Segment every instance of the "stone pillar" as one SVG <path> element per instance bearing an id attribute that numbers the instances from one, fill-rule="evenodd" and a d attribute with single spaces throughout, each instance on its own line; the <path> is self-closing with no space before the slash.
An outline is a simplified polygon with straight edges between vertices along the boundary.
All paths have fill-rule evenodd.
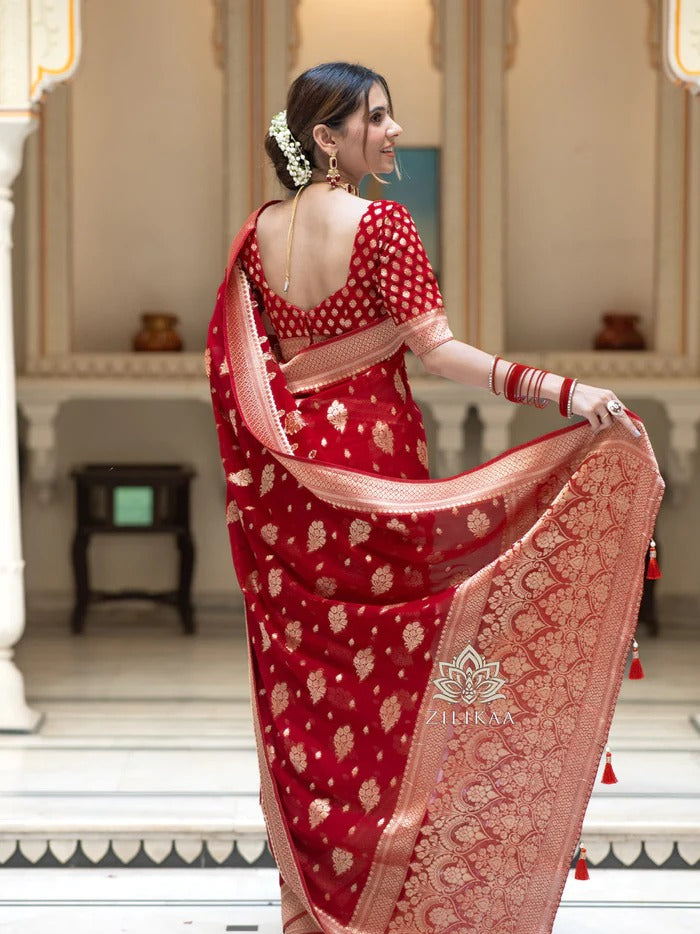
<path id="1" fill-rule="evenodd" d="M 0 438 L 0 527 L 4 531 L 0 537 L 0 731 L 33 731 L 40 720 L 40 714 L 30 709 L 25 702 L 23 677 L 13 662 L 13 646 L 23 634 L 25 619 L 22 550 L 21 546 L 17 444 L 11 253 L 12 244 L 11 235 L 14 210 L 11 186 L 21 167 L 24 140 L 32 128 L 32 120 L 26 115 L 8 116 L 0 118 Z"/>
<path id="2" fill-rule="evenodd" d="M 43 93 L 72 75 L 79 59 L 80 39 L 80 0 L 56 0 L 51 4 L 29 0 L 0 0 L 0 440 L 0 637 L 0 732 L 33 732 L 43 717 L 26 705 L 22 675 L 13 663 L 13 646 L 23 635 L 25 621 L 17 437 L 11 253 L 12 245 L 11 231 L 14 211 L 11 187 L 21 168 L 24 140 L 36 125 L 36 110 Z"/>

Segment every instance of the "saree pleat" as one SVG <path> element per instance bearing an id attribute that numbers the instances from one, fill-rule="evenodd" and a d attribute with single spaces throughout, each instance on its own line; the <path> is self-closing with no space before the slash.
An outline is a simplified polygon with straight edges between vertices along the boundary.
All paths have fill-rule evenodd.
<path id="1" fill-rule="evenodd" d="M 406 377 L 402 341 L 411 325 L 389 319 L 307 347 L 283 363 L 272 352 L 254 292 L 237 258 L 255 221 L 253 214 L 234 242 L 210 325 L 205 358 L 228 492 L 226 512 L 233 560 L 245 603 L 251 702 L 260 774 L 261 802 L 271 851 L 280 870 L 284 934 L 369 934 L 427 932 L 538 934 L 551 931 L 620 689 L 641 596 L 644 558 L 664 489 L 646 432 L 635 440 L 617 424 L 595 437 L 585 422 L 545 435 L 471 471 L 439 480 L 429 478 L 425 429 Z M 433 325 L 428 317 L 418 323 L 426 334 Z"/>

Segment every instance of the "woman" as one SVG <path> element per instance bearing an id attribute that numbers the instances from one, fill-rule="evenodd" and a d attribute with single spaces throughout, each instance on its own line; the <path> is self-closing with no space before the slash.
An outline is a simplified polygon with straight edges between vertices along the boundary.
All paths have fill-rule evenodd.
<path id="1" fill-rule="evenodd" d="M 510 363 L 452 338 L 436 281 L 408 210 L 395 202 L 361 200 L 356 190 L 363 175 L 390 173 L 400 132 L 384 78 L 358 65 L 331 63 L 312 68 L 291 84 L 286 111 L 273 118 L 265 145 L 281 182 L 296 197 L 268 203 L 251 216 L 235 239 L 211 321 L 205 358 L 228 492 L 226 513 L 235 568 L 245 599 L 251 694 L 261 780 L 261 800 L 271 849 L 280 870 L 283 930 L 287 933 L 550 932 L 581 828 L 634 632 L 646 553 L 663 487 L 646 434 L 610 391 Z M 429 372 L 542 407 L 553 400 L 565 415 L 587 418 L 511 451 L 474 470 L 446 479 L 429 479 L 425 430 L 407 381 L 403 355 L 407 344 Z"/>

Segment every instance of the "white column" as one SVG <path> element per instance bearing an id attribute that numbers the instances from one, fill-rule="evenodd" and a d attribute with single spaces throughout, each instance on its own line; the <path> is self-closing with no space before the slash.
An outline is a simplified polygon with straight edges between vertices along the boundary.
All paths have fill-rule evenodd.
<path id="1" fill-rule="evenodd" d="M 35 124 L 28 115 L 14 117 L 4 114 L 0 120 L 0 439 L 0 527 L 2 531 L 0 538 L 0 731 L 34 731 L 42 717 L 25 703 L 23 677 L 13 662 L 13 646 L 22 636 L 25 623 L 25 612 L 21 539 L 16 410 L 11 262 L 13 206 L 11 186 L 21 167 L 23 143 Z"/>

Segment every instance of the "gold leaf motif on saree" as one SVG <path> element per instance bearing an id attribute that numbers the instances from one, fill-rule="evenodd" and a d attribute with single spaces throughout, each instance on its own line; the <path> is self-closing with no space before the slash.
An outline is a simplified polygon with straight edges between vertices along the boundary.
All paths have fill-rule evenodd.
<path id="1" fill-rule="evenodd" d="M 271 645 L 271 641 L 269 636 L 265 628 L 263 621 L 261 620 L 259 623 L 259 627 L 261 632 L 263 652 L 267 651 Z"/>
<path id="2" fill-rule="evenodd" d="M 352 660 L 360 681 L 364 680 L 372 671 L 374 667 L 374 655 L 370 646 L 357 652 Z"/>
<path id="3" fill-rule="evenodd" d="M 208 346 L 204 352 L 204 360 L 205 372 L 208 379 L 211 374 L 211 350 Z"/>
<path id="4" fill-rule="evenodd" d="M 278 682 L 273 687 L 271 695 L 271 704 L 273 717 L 276 717 L 286 709 L 289 703 L 289 693 L 287 684 L 284 682 Z"/>
<path id="5" fill-rule="evenodd" d="M 372 777 L 362 783 L 358 792 L 358 796 L 365 813 L 368 813 L 378 805 L 380 800 L 380 793 L 377 781 Z"/>
<path id="6" fill-rule="evenodd" d="M 386 592 L 393 586 L 393 575 L 389 564 L 376 569 L 372 575 L 371 582 L 371 587 L 373 594 L 378 595 Z"/>
<path id="7" fill-rule="evenodd" d="M 268 574 L 268 588 L 270 596 L 275 597 L 281 592 L 281 584 L 282 570 L 278 568 L 271 568 Z"/>
<path id="8" fill-rule="evenodd" d="M 279 531 L 278 526 L 273 523 L 268 523 L 261 528 L 261 535 L 264 541 L 269 545 L 274 545 L 278 537 Z"/>
<path id="9" fill-rule="evenodd" d="M 370 524 L 360 519 L 356 519 L 352 521 L 349 530 L 349 540 L 352 545 L 362 543 L 368 540 L 371 530 Z"/>
<path id="10" fill-rule="evenodd" d="M 326 416 L 331 425 L 337 430 L 342 433 L 345 429 L 348 417 L 348 413 L 344 404 L 337 400 L 333 400 L 327 410 Z"/>
<path id="11" fill-rule="evenodd" d="M 274 473 L 275 465 L 271 463 L 264 466 L 261 477 L 260 496 L 265 495 L 274 486 Z"/>
<path id="12" fill-rule="evenodd" d="M 315 590 L 318 595 L 325 597 L 332 597 L 337 588 L 337 583 L 335 579 L 331 577 L 320 577 L 316 583 Z"/>
<path id="13" fill-rule="evenodd" d="M 240 486 L 247 486 L 253 484 L 252 472 L 247 468 L 228 474 L 228 480 L 233 483 Z"/>
<path id="14" fill-rule="evenodd" d="M 301 643 L 302 637 L 301 621 L 295 620 L 288 623 L 285 628 L 285 638 L 286 646 L 292 651 L 296 650 Z"/>
<path id="15" fill-rule="evenodd" d="M 317 520 L 311 523 L 308 528 L 307 541 L 307 552 L 313 552 L 324 546 L 326 541 L 326 532 L 323 521 Z"/>
<path id="16" fill-rule="evenodd" d="M 303 743 L 297 743 L 290 748 L 289 757 L 292 765 L 299 774 L 307 768 L 307 757 Z"/>
<path id="17" fill-rule="evenodd" d="M 310 828 L 314 829 L 329 816 L 331 808 L 329 799 L 319 799 L 312 800 L 309 806 L 308 812 Z"/>
<path id="18" fill-rule="evenodd" d="M 387 423 L 378 419 L 372 430 L 372 435 L 373 441 L 378 448 L 387 454 L 393 454 L 394 449 L 393 440 L 393 433 Z"/>
<path id="19" fill-rule="evenodd" d="M 406 525 L 402 522 L 395 518 L 393 518 L 387 522 L 387 528 L 393 530 L 397 531 L 404 535 L 408 535 L 408 529 Z"/>
<path id="20" fill-rule="evenodd" d="M 423 467 L 428 468 L 429 464 L 428 455 L 428 451 L 426 442 L 421 439 L 417 440 L 417 455 L 419 460 Z"/>
<path id="21" fill-rule="evenodd" d="M 227 358 L 226 359 L 225 355 L 219 367 L 219 375 L 228 375 L 229 373 Z"/>
<path id="22" fill-rule="evenodd" d="M 394 386 L 402 401 L 406 401 L 406 389 L 400 373 L 397 369 L 394 374 Z"/>
<path id="23" fill-rule="evenodd" d="M 293 435 L 302 428 L 305 424 L 303 417 L 298 410 L 293 410 L 285 414 L 284 430 L 289 435 Z"/>
<path id="24" fill-rule="evenodd" d="M 350 869 L 353 863 L 353 857 L 350 852 L 339 847 L 335 847 L 332 852 L 332 859 L 336 875 L 340 875 Z"/>
<path id="25" fill-rule="evenodd" d="M 395 726 L 400 716 L 401 708 L 398 699 L 394 694 L 384 700 L 380 709 L 380 718 L 383 730 L 387 733 Z"/>
<path id="26" fill-rule="evenodd" d="M 334 736 L 333 742 L 337 760 L 342 761 L 352 750 L 354 746 L 354 734 L 348 725 L 338 728 Z"/>
<path id="27" fill-rule="evenodd" d="M 408 624 L 403 631 L 403 640 L 406 647 L 409 652 L 413 651 L 422 643 L 424 636 L 424 629 L 417 620 Z"/>
<path id="28" fill-rule="evenodd" d="M 226 521 L 228 525 L 239 520 L 240 518 L 240 512 L 236 503 L 233 499 L 227 504 L 226 515 Z"/>
<path id="29" fill-rule="evenodd" d="M 467 517 L 467 524 L 470 531 L 478 538 L 485 536 L 490 528 L 490 520 L 486 514 L 475 508 Z"/>
<path id="30" fill-rule="evenodd" d="M 339 605 L 330 608 L 328 615 L 331 629 L 336 634 L 344 629 L 347 624 L 348 620 L 346 611 L 344 607 Z"/>
<path id="31" fill-rule="evenodd" d="M 324 673 L 322 669 L 318 669 L 317 671 L 310 673 L 307 679 L 307 686 L 313 703 L 315 704 L 322 699 L 326 692 L 326 681 Z"/>

